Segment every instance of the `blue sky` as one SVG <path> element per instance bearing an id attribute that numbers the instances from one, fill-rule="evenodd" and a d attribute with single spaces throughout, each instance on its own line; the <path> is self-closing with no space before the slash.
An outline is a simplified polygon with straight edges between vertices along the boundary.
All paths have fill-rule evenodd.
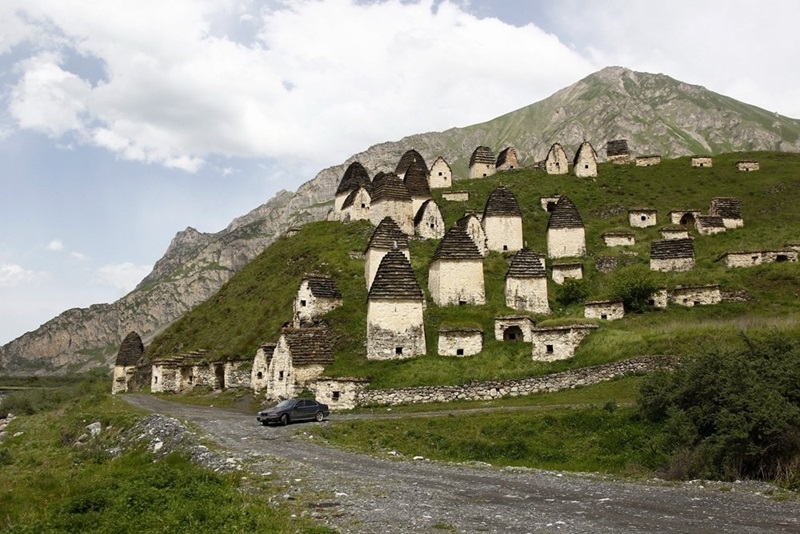
<path id="1" fill-rule="evenodd" d="M 800 13 L 797 2 L 678 1 L 394 1 L 310 0 L 264 2 L 240 0 L 105 1 L 94 5 L 76 0 L 4 0 L 0 6 L 0 285 L 0 344 L 33 329 L 66 309 L 115 300 L 133 288 L 165 250 L 174 234 L 188 226 L 214 233 L 284 188 L 293 190 L 322 170 L 373 144 L 416 133 L 474 124 L 532 103 L 609 64 L 665 74 L 792 117 L 800 117 L 799 83 L 800 39 L 794 27 Z"/>

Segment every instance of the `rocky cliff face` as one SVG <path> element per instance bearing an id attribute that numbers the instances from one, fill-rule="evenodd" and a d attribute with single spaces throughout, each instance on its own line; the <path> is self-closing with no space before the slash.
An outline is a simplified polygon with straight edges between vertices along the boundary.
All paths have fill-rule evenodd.
<path id="1" fill-rule="evenodd" d="M 289 228 L 325 218 L 332 204 L 333 193 L 347 165 L 357 159 L 372 173 L 393 170 L 402 153 L 414 147 L 429 163 L 442 154 L 452 166 L 456 178 L 466 176 L 469 157 L 476 146 L 488 145 L 496 152 L 509 145 L 515 147 L 524 166 L 543 160 L 552 142 L 561 142 L 570 157 L 584 139 L 591 141 L 602 158 L 606 140 L 626 138 L 632 154 L 660 154 L 665 157 L 746 150 L 800 151 L 800 121 L 780 116 L 660 74 L 639 73 L 618 67 L 608 67 L 534 104 L 484 123 L 464 128 L 409 136 L 397 142 L 381 143 L 353 156 L 341 164 L 324 170 L 294 193 L 282 191 L 265 204 L 231 222 L 224 231 L 208 235 L 189 228 L 177 234 L 165 254 L 133 292 L 113 303 L 69 310 L 43 325 L 0 348 L 0 374 L 54 373 L 111 364 L 122 339 L 131 330 L 141 334 L 146 343 L 177 318 L 215 293 L 229 278 Z"/>

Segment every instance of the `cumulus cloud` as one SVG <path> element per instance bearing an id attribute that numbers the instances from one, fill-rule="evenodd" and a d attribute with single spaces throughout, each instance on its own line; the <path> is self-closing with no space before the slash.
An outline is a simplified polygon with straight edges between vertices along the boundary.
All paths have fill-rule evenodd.
<path id="1" fill-rule="evenodd" d="M 54 26 L 62 39 L 17 64 L 19 74 L 10 92 L 10 111 L 20 127 L 34 129 L 55 137 L 73 133 L 79 141 L 103 147 L 125 158 L 195 172 L 212 156 L 298 158 L 318 164 L 340 159 L 372 143 L 417 132 L 485 120 L 532 102 L 594 70 L 593 66 L 554 37 L 533 26 L 515 27 L 494 19 L 479 19 L 450 1 L 358 3 L 354 0 L 278 2 L 261 6 L 237 0 L 107 2 L 99 6 L 60 0 L 9 0 L 37 27 Z M 104 71 L 96 84 L 67 68 L 64 51 L 97 59 Z"/>
<path id="2" fill-rule="evenodd" d="M 53 240 L 48 243 L 48 244 L 46 248 L 50 251 L 63 251 L 65 247 L 64 246 L 63 242 L 60 240 Z"/>
<path id="3" fill-rule="evenodd" d="M 151 270 L 153 266 L 145 265 L 135 265 L 129 262 L 125 262 L 120 264 L 108 265 L 99 268 L 92 279 L 93 284 L 109 286 L 115 288 L 120 294 L 124 294 L 132 290 Z"/>
<path id="4" fill-rule="evenodd" d="M 0 286 L 5 286 L 9 287 L 19 285 L 23 283 L 31 281 L 37 278 L 37 274 L 34 271 L 28 270 L 19 265 L 15 264 L 0 263 Z"/>

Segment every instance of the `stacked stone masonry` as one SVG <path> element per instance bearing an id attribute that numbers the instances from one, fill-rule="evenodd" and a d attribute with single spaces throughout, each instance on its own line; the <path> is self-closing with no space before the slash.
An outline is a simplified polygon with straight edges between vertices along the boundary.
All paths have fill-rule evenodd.
<path id="1" fill-rule="evenodd" d="M 633 208 L 628 211 L 628 219 L 630 227 L 639 228 L 645 228 L 657 225 L 657 210 L 648 208 Z"/>

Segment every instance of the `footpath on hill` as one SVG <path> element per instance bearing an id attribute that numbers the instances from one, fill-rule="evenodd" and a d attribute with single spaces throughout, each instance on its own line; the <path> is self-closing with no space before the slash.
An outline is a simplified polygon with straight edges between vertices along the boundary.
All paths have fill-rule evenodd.
<path id="1" fill-rule="evenodd" d="M 613 481 L 571 474 L 526 469 L 498 468 L 477 464 L 449 464 L 388 456 L 386 460 L 340 450 L 321 444 L 314 431 L 329 422 L 290 425 L 286 427 L 262 427 L 252 414 L 169 402 L 149 395 L 130 394 L 121 396 L 135 407 L 175 418 L 199 431 L 217 450 L 229 456 L 247 472 L 259 475 L 269 473 L 287 486 L 282 498 L 293 501 L 318 521 L 342 532 L 387 534 L 435 531 L 516 533 L 539 532 L 673 532 L 688 533 L 725 532 L 800 532 L 800 501 L 777 502 L 760 493 L 758 484 L 737 483 L 725 485 L 698 482 L 675 485 Z"/>

